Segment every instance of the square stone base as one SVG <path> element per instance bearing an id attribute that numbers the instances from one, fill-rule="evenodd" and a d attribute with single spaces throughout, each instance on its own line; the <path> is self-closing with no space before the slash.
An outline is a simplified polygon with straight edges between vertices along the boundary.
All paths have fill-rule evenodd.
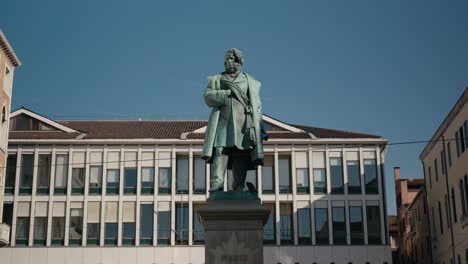
<path id="1" fill-rule="evenodd" d="M 226 263 L 247 264 L 256 264 L 263 263 L 263 226 L 267 222 L 270 211 L 262 206 L 260 200 L 258 199 L 240 200 L 219 200 L 209 199 L 206 206 L 199 211 L 199 216 L 204 227 L 205 237 L 205 264 L 222 264 Z"/>

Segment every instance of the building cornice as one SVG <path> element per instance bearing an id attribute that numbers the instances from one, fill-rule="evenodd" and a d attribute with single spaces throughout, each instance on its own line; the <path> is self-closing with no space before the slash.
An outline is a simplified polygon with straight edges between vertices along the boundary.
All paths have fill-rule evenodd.
<path id="1" fill-rule="evenodd" d="M 11 63 L 16 67 L 21 66 L 21 63 L 13 49 L 6 38 L 6 37 L 2 31 L 0 29 L 0 47 L 3 51 Z"/>
<path id="2" fill-rule="evenodd" d="M 444 120 L 438 128 L 435 133 L 432 137 L 430 141 L 425 147 L 421 153 L 419 157 L 421 161 L 423 161 L 427 155 L 432 149 L 445 132 L 448 127 L 457 115 L 461 110 L 468 100 L 468 87 L 466 87 L 462 95 L 458 100 Z"/>

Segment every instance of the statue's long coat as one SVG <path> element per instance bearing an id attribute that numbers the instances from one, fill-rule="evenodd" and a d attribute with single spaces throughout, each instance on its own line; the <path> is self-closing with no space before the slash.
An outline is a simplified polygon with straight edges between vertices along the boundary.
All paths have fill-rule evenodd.
<path id="1" fill-rule="evenodd" d="M 222 75 L 219 74 L 208 77 L 208 85 L 204 94 L 205 101 L 208 106 L 212 107 L 212 111 L 210 115 L 208 125 L 205 134 L 204 147 L 203 145 L 202 157 L 207 160 L 208 163 L 212 163 L 214 142 L 217 135 L 217 131 L 220 109 L 225 103 L 227 99 L 226 94 L 227 90 L 222 90 L 220 82 L 221 76 Z M 249 88 L 248 91 L 248 96 L 250 100 L 250 105 L 252 109 L 252 119 L 254 124 L 256 137 L 256 144 L 251 154 L 251 161 L 253 162 L 250 168 L 256 167 L 254 164 L 258 164 L 257 160 L 263 160 L 264 156 L 263 149 L 261 130 L 262 115 L 261 110 L 260 91 L 261 83 L 246 73 Z"/>

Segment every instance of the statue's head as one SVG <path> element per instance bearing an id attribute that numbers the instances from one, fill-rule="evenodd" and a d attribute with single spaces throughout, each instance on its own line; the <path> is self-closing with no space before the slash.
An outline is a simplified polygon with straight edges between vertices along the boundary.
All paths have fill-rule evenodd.
<path id="1" fill-rule="evenodd" d="M 224 62 L 225 70 L 228 73 L 235 73 L 239 71 L 244 62 L 244 59 L 241 51 L 235 48 L 231 48 L 226 51 L 224 58 Z"/>

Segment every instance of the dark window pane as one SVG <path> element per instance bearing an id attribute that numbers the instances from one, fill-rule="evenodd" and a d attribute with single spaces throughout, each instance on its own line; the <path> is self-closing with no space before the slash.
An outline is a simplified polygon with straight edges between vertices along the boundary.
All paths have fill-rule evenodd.
<path id="1" fill-rule="evenodd" d="M 359 207 L 355 207 L 351 206 L 352 207 L 349 207 L 350 220 L 350 224 L 351 244 L 364 244 L 364 233 L 363 224 L 362 209 L 359 205 Z"/>
<path id="2" fill-rule="evenodd" d="M 117 243 L 118 231 L 118 224 L 116 223 L 105 223 L 105 229 L 104 233 L 105 239 L 105 244 L 108 245 L 114 245 Z"/>
<path id="3" fill-rule="evenodd" d="M 17 164 L 17 156 L 15 155 L 8 155 L 7 162 L 5 185 L 5 194 L 12 194 L 14 193 L 15 183 Z"/>
<path id="4" fill-rule="evenodd" d="M 87 239 L 99 240 L 100 238 L 100 224 L 98 223 L 87 223 Z M 89 245 L 89 242 L 88 243 Z"/>
<path id="5" fill-rule="evenodd" d="M 293 239 L 292 212 L 292 204 L 285 203 L 281 203 L 283 204 L 280 204 L 280 234 L 281 244 L 291 244 L 293 243 Z"/>
<path id="6" fill-rule="evenodd" d="M 299 208 L 297 211 L 297 215 L 298 227 L 297 225 L 298 231 L 298 240 L 299 244 L 310 244 L 312 243 L 311 236 L 311 229 L 310 212 L 310 208 Z"/>
<path id="7" fill-rule="evenodd" d="M 51 238 L 54 240 L 63 240 L 65 235 L 65 217 L 53 217 L 52 220 L 52 227 Z"/>
<path id="8" fill-rule="evenodd" d="M 176 243 L 179 244 L 188 244 L 188 221 L 189 217 L 188 212 L 188 206 L 177 204 L 176 207 Z"/>
<path id="9" fill-rule="evenodd" d="M 136 224 L 134 223 L 123 223 L 123 227 L 122 238 L 125 240 L 129 240 L 131 241 L 135 239 L 136 231 Z"/>
<path id="10" fill-rule="evenodd" d="M 82 233 L 83 231 L 83 226 L 82 209 L 71 209 L 70 212 L 70 218 L 69 235 L 70 243 L 73 244 L 81 244 Z"/>
<path id="11" fill-rule="evenodd" d="M 85 172 L 84 168 L 73 168 L 72 173 L 72 192 L 75 193 L 82 193 L 82 192 L 84 188 L 84 180 Z"/>
<path id="12" fill-rule="evenodd" d="M 368 239 L 368 243 L 371 244 L 381 244 L 381 226 L 380 211 L 379 206 L 368 206 L 366 207 L 367 219 Z"/>
<path id="13" fill-rule="evenodd" d="M 140 219 L 140 239 L 152 241 L 153 237 L 153 226 L 154 212 L 154 208 L 153 204 L 141 204 Z"/>
<path id="14" fill-rule="evenodd" d="M 34 232 L 33 237 L 34 235 L 34 240 L 45 240 L 47 236 L 47 217 L 35 217 L 34 222 Z"/>
<path id="15" fill-rule="evenodd" d="M 34 165 L 34 155 L 32 154 L 23 154 L 22 157 L 22 161 L 20 179 L 20 187 L 22 188 L 26 188 L 30 189 L 32 186 L 33 169 Z"/>
<path id="16" fill-rule="evenodd" d="M 158 213 L 158 244 L 165 245 L 166 245 L 170 244 L 171 234 L 171 215 L 170 208 L 161 208 L 162 203 L 159 204 Z"/>
<path id="17" fill-rule="evenodd" d="M 332 217 L 333 225 L 332 223 L 333 235 L 333 243 L 336 244 L 346 244 L 347 242 L 346 234 L 347 234 L 346 230 L 345 213 L 345 208 L 343 207 L 333 207 L 332 210 Z"/>
<path id="18" fill-rule="evenodd" d="M 359 161 L 355 160 L 353 161 L 348 159 L 347 164 L 348 184 L 348 193 L 351 194 L 361 194 L 360 169 L 359 166 Z"/>
<path id="19" fill-rule="evenodd" d="M 16 228 L 16 244 L 19 245 L 26 245 L 28 244 L 29 232 L 30 222 L 30 218 L 28 217 L 17 217 Z"/>
<path id="20" fill-rule="evenodd" d="M 291 169 L 290 164 L 290 158 L 288 157 L 280 157 L 279 160 L 279 189 L 280 193 L 289 193 L 292 191 L 291 186 L 291 177 L 290 173 Z"/>
<path id="21" fill-rule="evenodd" d="M 48 155 L 41 154 L 39 157 L 37 187 L 37 193 L 40 194 L 48 194 L 49 185 L 51 168 L 51 156 L 47 154 Z"/>
<path id="22" fill-rule="evenodd" d="M 27 116 L 23 114 L 21 114 L 15 118 L 15 130 L 18 131 L 23 131 L 30 130 L 30 118 Z"/>
<path id="23" fill-rule="evenodd" d="M 267 222 L 264 226 L 264 244 L 275 244 L 276 242 L 276 230 L 275 225 L 276 221 L 275 220 L 275 204 L 263 204 L 264 207 L 270 210 L 270 214 Z"/>
<path id="24" fill-rule="evenodd" d="M 188 157 L 177 157 L 176 166 L 177 166 L 176 171 L 176 189 L 177 193 L 188 193 L 188 189 L 189 187 L 188 183 L 189 167 L 189 161 Z"/>
<path id="25" fill-rule="evenodd" d="M 107 172 L 107 176 L 106 193 L 109 194 L 118 194 L 119 192 L 120 178 L 120 174 L 118 169 L 108 169 Z"/>
<path id="26" fill-rule="evenodd" d="M 343 179 L 343 174 L 342 159 L 340 158 L 330 158 L 330 167 L 331 187 L 331 193 L 334 194 L 343 194 L 344 192 Z"/>
<path id="27" fill-rule="evenodd" d="M 329 244 L 329 237 L 328 216 L 328 209 L 326 208 L 315 208 L 315 228 L 316 240 L 316 244 Z"/>
<path id="28" fill-rule="evenodd" d="M 125 168 L 124 171 L 124 193 L 129 194 L 134 194 L 136 193 L 137 177 L 137 168 L 132 168 Z"/>
<path id="29" fill-rule="evenodd" d="M 154 194 L 154 168 L 152 167 L 143 167 L 141 170 L 141 193 L 144 194 Z"/>
<path id="30" fill-rule="evenodd" d="M 202 159 L 198 157 L 197 157 L 193 159 L 193 179 L 194 177 L 193 184 L 193 192 L 196 194 L 201 194 L 206 192 L 206 165 L 205 160 Z"/>
<path id="31" fill-rule="evenodd" d="M 204 230 L 203 226 L 200 221 L 199 215 L 198 214 L 198 210 L 202 208 L 204 206 L 202 205 L 198 205 L 194 204 L 193 207 L 193 243 L 196 244 L 204 244 Z"/>
<path id="32" fill-rule="evenodd" d="M 376 160 L 374 159 L 365 159 L 364 162 L 364 170 L 366 186 L 365 188 L 366 190 L 366 194 L 378 194 L 378 184 L 377 173 Z"/>

